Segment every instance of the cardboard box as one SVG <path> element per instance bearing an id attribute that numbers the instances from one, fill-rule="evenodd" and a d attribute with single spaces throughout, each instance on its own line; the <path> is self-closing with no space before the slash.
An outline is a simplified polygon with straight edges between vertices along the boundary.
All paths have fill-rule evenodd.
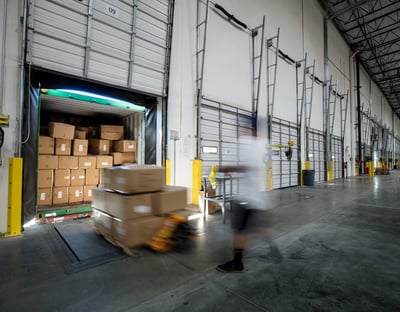
<path id="1" fill-rule="evenodd" d="M 113 141 L 112 145 L 113 147 L 113 152 L 136 152 L 136 141 L 132 140 L 121 140 L 117 141 Z"/>
<path id="2" fill-rule="evenodd" d="M 98 185 L 84 185 L 83 188 L 83 201 L 86 202 L 91 202 L 93 197 L 92 194 L 93 193 L 92 190 L 98 187 L 96 186 Z"/>
<path id="3" fill-rule="evenodd" d="M 59 138 L 56 138 L 55 141 L 55 155 L 71 155 L 71 148 L 72 140 L 63 139 Z"/>
<path id="4" fill-rule="evenodd" d="M 105 235 L 112 237 L 113 235 L 113 228 L 114 230 L 113 221 L 113 217 L 100 210 L 93 208 L 93 219 L 94 225 L 96 230 L 102 234 Z"/>
<path id="5" fill-rule="evenodd" d="M 53 171 L 52 169 L 39 169 L 38 172 L 38 188 L 51 188 L 53 185 L 53 180 L 54 176 Z"/>
<path id="6" fill-rule="evenodd" d="M 96 166 L 98 169 L 103 168 L 108 168 L 113 166 L 113 157 L 111 156 L 96 156 Z"/>
<path id="7" fill-rule="evenodd" d="M 37 205 L 40 206 L 48 205 L 52 205 L 52 188 L 40 188 L 38 189 L 37 198 Z"/>
<path id="8" fill-rule="evenodd" d="M 127 163 L 132 163 L 136 162 L 136 153 L 134 152 L 123 153 L 119 152 L 114 152 L 113 154 L 112 152 L 113 160 L 113 164 L 116 165 L 121 165 Z"/>
<path id="9" fill-rule="evenodd" d="M 153 213 L 155 215 L 162 215 L 172 211 L 182 209 L 186 207 L 187 203 L 187 190 L 185 187 L 173 186 L 164 186 L 162 191 L 158 192 L 152 193 Z"/>
<path id="10" fill-rule="evenodd" d="M 111 144 L 109 140 L 101 139 L 89 139 L 89 145 L 88 149 L 89 153 L 93 154 L 102 155 L 106 155 L 110 154 L 110 144 Z"/>
<path id="11" fill-rule="evenodd" d="M 70 186 L 69 189 L 68 198 L 68 202 L 71 203 L 78 203 L 83 201 L 83 186 Z"/>
<path id="12" fill-rule="evenodd" d="M 96 156 L 78 156 L 78 169 L 96 169 Z"/>
<path id="13" fill-rule="evenodd" d="M 74 133 L 74 139 L 86 139 L 87 137 L 87 130 L 83 130 L 78 128 L 77 126 Z"/>
<path id="14" fill-rule="evenodd" d="M 145 244 L 150 241 L 152 237 L 156 235 L 163 225 L 164 221 L 163 217 L 151 216 L 134 220 L 126 221 L 120 220 L 114 218 L 112 226 L 114 227 L 113 231 L 113 235 L 115 239 L 123 245 L 130 248 L 135 247 L 141 246 Z"/>
<path id="15" fill-rule="evenodd" d="M 86 180 L 85 169 L 74 169 L 70 170 L 70 185 L 73 186 L 82 186 L 84 185 Z"/>
<path id="16" fill-rule="evenodd" d="M 124 137 L 124 127 L 119 125 L 100 125 L 100 139 L 113 140 L 122 140 Z"/>
<path id="17" fill-rule="evenodd" d="M 52 202 L 54 205 L 61 204 L 67 204 L 68 202 L 68 187 L 54 187 L 53 190 L 53 197 Z"/>
<path id="18" fill-rule="evenodd" d="M 148 165 L 133 165 L 129 166 L 120 166 L 109 168 L 103 168 L 103 181 L 104 188 L 114 190 L 125 193 L 130 194 L 140 193 L 161 191 L 164 185 L 164 178 L 165 170 L 163 167 Z"/>
<path id="19" fill-rule="evenodd" d="M 94 207 L 122 220 L 130 220 L 153 215 L 152 214 L 152 199 L 151 194 L 146 194 L 126 195 L 115 192 L 109 191 L 102 189 L 97 188 L 97 189 L 92 190 L 92 197 L 93 195 L 92 204 Z M 99 194 L 100 191 L 104 194 Z"/>
<path id="20" fill-rule="evenodd" d="M 64 139 L 71 140 L 74 138 L 75 126 L 69 124 L 57 122 L 49 122 L 49 135 L 54 138 L 60 138 Z"/>
<path id="21" fill-rule="evenodd" d="M 70 184 L 70 170 L 68 169 L 56 169 L 54 172 L 54 186 L 56 187 L 69 186 Z"/>
<path id="22" fill-rule="evenodd" d="M 57 169 L 58 167 L 58 156 L 54 155 L 39 155 L 38 158 L 38 169 Z"/>
<path id="23" fill-rule="evenodd" d="M 41 154 L 54 155 L 54 151 L 55 145 L 54 138 L 47 136 L 39 136 L 39 154 Z"/>
<path id="24" fill-rule="evenodd" d="M 212 214 L 216 212 L 221 209 L 220 204 L 216 202 L 210 201 L 207 200 L 206 203 L 208 214 Z M 199 191 L 198 198 L 199 207 L 202 213 L 204 214 L 204 191 Z M 209 196 L 211 197 L 216 195 L 216 190 L 211 187 L 207 187 L 207 196 Z"/>
<path id="25" fill-rule="evenodd" d="M 100 170 L 98 169 L 86 169 L 85 176 L 85 184 L 88 185 L 97 185 L 99 184 L 99 180 Z"/>
<path id="26" fill-rule="evenodd" d="M 88 150 L 88 140 L 84 139 L 74 139 L 72 143 L 72 155 L 77 156 L 87 156 Z"/>
<path id="27" fill-rule="evenodd" d="M 79 165 L 77 156 L 59 156 L 58 159 L 58 169 L 78 169 L 78 165 Z"/>

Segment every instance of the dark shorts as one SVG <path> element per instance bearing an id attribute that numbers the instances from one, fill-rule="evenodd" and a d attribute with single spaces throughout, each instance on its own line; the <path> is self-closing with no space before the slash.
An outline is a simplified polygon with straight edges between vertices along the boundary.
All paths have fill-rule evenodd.
<path id="1" fill-rule="evenodd" d="M 252 229 L 263 228 L 270 228 L 272 225 L 272 217 L 271 213 L 267 210 L 261 210 L 252 208 L 249 203 L 244 200 L 232 200 L 231 222 L 231 226 L 234 231 L 237 232 L 251 231 Z"/>

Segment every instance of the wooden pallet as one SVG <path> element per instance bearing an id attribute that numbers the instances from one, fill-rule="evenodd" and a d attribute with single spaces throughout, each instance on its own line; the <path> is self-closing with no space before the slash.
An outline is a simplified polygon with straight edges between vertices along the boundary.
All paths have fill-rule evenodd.
<path id="1" fill-rule="evenodd" d="M 99 230 L 97 227 L 95 230 L 97 235 L 99 235 L 101 236 L 107 241 L 114 246 L 121 249 L 127 255 L 131 257 L 137 257 L 141 255 L 138 249 L 136 248 L 134 248 L 128 247 L 123 244 L 108 234 Z"/>

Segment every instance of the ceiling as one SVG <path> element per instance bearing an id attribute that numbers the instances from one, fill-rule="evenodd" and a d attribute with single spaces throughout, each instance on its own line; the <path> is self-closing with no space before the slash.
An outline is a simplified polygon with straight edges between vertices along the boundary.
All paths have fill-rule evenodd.
<path id="1" fill-rule="evenodd" d="M 319 0 L 321 6 L 325 9 L 328 18 L 332 21 L 348 43 L 353 52 L 357 51 L 362 65 L 385 96 L 396 115 L 400 118 L 400 0 Z"/>

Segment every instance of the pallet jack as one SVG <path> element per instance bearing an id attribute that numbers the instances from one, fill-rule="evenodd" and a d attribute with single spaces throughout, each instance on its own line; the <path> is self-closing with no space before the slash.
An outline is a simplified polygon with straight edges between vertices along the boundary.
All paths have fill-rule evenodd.
<path id="1" fill-rule="evenodd" d="M 164 223 L 160 230 L 156 234 L 146 245 L 152 250 L 157 252 L 180 251 L 184 251 L 190 248 L 191 242 L 197 235 L 197 230 L 191 225 L 189 223 L 186 217 L 178 214 L 172 214 L 166 218 Z"/>

